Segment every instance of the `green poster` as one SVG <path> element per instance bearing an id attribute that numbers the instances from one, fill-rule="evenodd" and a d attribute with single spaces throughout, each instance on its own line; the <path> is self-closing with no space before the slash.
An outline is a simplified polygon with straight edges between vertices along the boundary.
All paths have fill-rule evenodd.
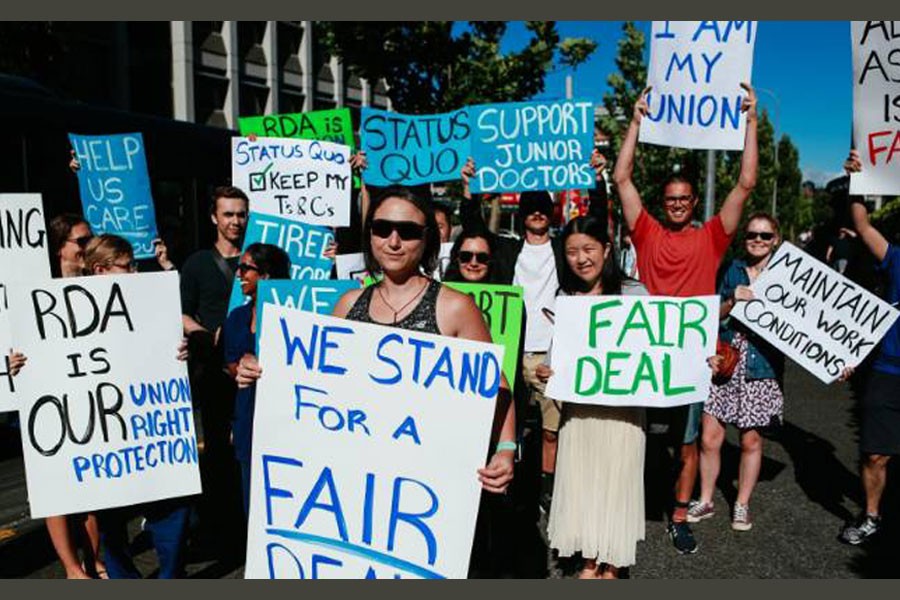
<path id="1" fill-rule="evenodd" d="M 481 312 L 490 331 L 493 342 L 505 347 L 503 371 L 512 390 L 515 383 L 518 365 L 524 301 L 523 290 L 520 286 L 451 282 L 443 282 L 449 287 L 470 295 Z"/>
<path id="2" fill-rule="evenodd" d="M 349 146 L 352 151 L 355 147 L 351 114 L 348 108 L 341 108 L 301 113 L 244 117 L 239 118 L 239 129 L 242 136 L 253 134 L 262 137 L 294 138 L 335 142 Z"/>

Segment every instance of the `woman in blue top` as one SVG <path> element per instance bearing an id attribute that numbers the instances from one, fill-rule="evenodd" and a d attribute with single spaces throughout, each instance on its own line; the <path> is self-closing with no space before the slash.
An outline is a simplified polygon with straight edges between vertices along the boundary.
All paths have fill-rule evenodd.
<path id="1" fill-rule="evenodd" d="M 727 424 L 733 424 L 740 430 L 741 452 L 737 499 L 732 514 L 732 530 L 746 531 L 753 527 L 749 517 L 749 500 L 758 479 L 762 457 L 762 439 L 759 429 L 781 424 L 783 409 L 782 381 L 784 366 L 783 354 L 729 316 L 736 302 L 750 300 L 753 296 L 749 287 L 766 267 L 780 240 L 779 226 L 776 218 L 764 213 L 756 213 L 750 216 L 745 228 L 745 259 L 736 259 L 727 268 L 718 288 L 722 300 L 720 314 L 721 319 L 720 338 L 739 350 L 739 360 L 731 378 L 722 384 L 714 383 L 704 409 L 702 443 L 700 460 L 701 500 L 692 502 L 688 512 L 688 522 L 698 522 L 714 515 L 713 492 L 720 469 L 720 452 Z"/>
<path id="2" fill-rule="evenodd" d="M 288 279 L 291 266 L 290 259 L 282 249 L 271 244 L 253 243 L 244 251 L 237 269 L 242 293 L 251 299 L 248 303 L 231 311 L 226 320 L 223 330 L 225 349 L 225 360 L 229 374 L 236 378 L 239 365 L 243 362 L 255 359 L 255 340 L 257 329 L 257 287 L 260 279 Z M 245 387 L 239 387 L 236 394 L 232 431 L 235 454 L 241 470 L 242 496 L 245 516 L 249 515 L 249 495 L 253 416 L 255 401 L 255 384 Z"/>

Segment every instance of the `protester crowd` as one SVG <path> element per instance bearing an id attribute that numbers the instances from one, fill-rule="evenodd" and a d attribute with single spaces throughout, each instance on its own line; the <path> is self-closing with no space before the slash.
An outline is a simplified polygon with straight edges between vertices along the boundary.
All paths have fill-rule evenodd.
<path id="1" fill-rule="evenodd" d="M 642 198 L 632 178 L 640 126 L 648 111 L 646 89 L 636 104 L 612 174 L 598 151 L 590 159 L 597 179 L 587 214 L 568 221 L 557 236 L 554 232 L 554 202 L 548 191 L 524 192 L 519 196 L 520 239 L 497 235 L 483 220 L 481 197 L 468 190 L 479 166 L 469 159 L 459 174 L 463 188 L 456 235 L 451 237 L 452 215 L 419 189 L 366 187 L 366 154 L 354 155 L 353 166 L 363 183 L 358 200 L 363 218 L 361 232 L 366 266 L 376 283 L 344 294 L 333 313 L 341 318 L 489 343 L 491 334 L 472 299 L 437 280 L 518 285 L 524 290 L 523 332 L 516 386 L 504 380 L 498 396 L 489 455 L 476 475 L 483 490 L 470 569 L 472 577 L 516 576 L 505 557 L 515 551 L 508 538 L 515 502 L 526 502 L 519 479 L 540 478 L 539 505 L 546 517 L 549 544 L 561 556 L 581 556 L 580 578 L 615 578 L 636 562 L 636 546 L 645 536 L 644 465 L 648 430 L 663 431 L 676 465 L 671 475 L 668 532 L 676 552 L 691 555 L 700 547 L 691 526 L 716 515 L 714 496 L 726 428 L 732 424 L 740 434 L 739 495 L 729 514 L 733 531 L 744 532 L 753 528 L 752 496 L 759 478 L 764 433 L 779 428 L 784 413 L 784 355 L 730 316 L 735 305 L 754 298 L 750 287 L 763 271 L 783 238 L 776 217 L 766 213 L 743 214 L 757 181 L 758 161 L 756 96 L 745 84 L 746 133 L 738 180 L 715 216 L 705 223 L 697 223 L 698 189 L 691 177 L 681 172 L 659 182 L 660 198 Z M 234 530 L 235 504 L 248 515 L 255 385 L 265 375 L 255 355 L 257 286 L 261 280 L 289 278 L 290 258 L 277 246 L 256 243 L 242 249 L 251 204 L 242 189 L 223 185 L 214 191 L 208 211 L 216 243 L 193 254 L 179 267 L 185 346 L 172 350 L 189 362 L 194 402 L 202 420 L 204 497 L 151 502 L 139 508 L 160 560 L 160 577 L 182 576 L 193 509 L 197 512 L 201 530 L 225 545 L 224 531 Z M 551 369 L 555 301 L 560 296 L 721 296 L 720 344 L 715 356 L 707 357 L 714 378 L 707 402 L 661 410 L 562 403 L 545 392 Z M 870 374 L 863 412 L 860 446 L 866 502 L 862 515 L 839 534 L 846 543 L 859 544 L 880 530 L 879 501 L 885 485 L 887 461 L 900 450 L 900 329 L 896 323 L 885 338 Z M 130 556 L 126 526 L 134 507 L 47 518 L 49 534 L 68 578 L 139 577 Z M 54 216 L 48 228 L 54 276 L 67 277 L 135 272 L 137 268 L 129 242 L 112 235 L 94 236 L 88 223 L 76 214 Z M 858 236 L 888 276 L 887 301 L 896 304 L 900 295 L 900 251 L 869 223 L 865 205 L 855 201 L 848 207 L 853 227 L 840 231 L 827 258 L 843 274 L 847 264 L 848 242 Z M 540 432 L 540 473 L 522 473 L 516 464 L 532 412 Z M 624 216 L 622 244 L 617 244 L 607 211 L 607 181 L 613 185 Z M 234 279 L 251 303 L 227 313 Z M 439 245 L 453 241 L 449 266 L 438 269 Z M 156 249 L 160 269 L 175 269 L 161 240 Z M 27 357 L 15 351 L 10 358 L 13 370 L 28 369 Z M 854 152 L 845 165 L 849 173 L 864 168 Z M 647 205 L 659 202 L 661 219 L 654 217 Z M 730 247 L 737 258 L 722 264 Z"/>

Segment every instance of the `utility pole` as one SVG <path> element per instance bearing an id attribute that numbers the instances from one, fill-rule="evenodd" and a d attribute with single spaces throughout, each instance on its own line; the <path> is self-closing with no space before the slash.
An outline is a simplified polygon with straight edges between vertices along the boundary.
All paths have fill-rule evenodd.
<path id="1" fill-rule="evenodd" d="M 707 158 L 706 179 L 705 192 L 704 215 L 704 222 L 710 220 L 714 214 L 715 202 L 715 184 L 716 150 L 707 150 Z"/>

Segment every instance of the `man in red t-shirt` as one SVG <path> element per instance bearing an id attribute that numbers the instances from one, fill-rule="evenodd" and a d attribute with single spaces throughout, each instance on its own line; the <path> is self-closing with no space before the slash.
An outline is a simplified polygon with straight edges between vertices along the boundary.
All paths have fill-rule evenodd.
<path id="1" fill-rule="evenodd" d="M 750 84 L 740 84 L 748 92 L 742 103 L 742 111 L 746 113 L 746 134 L 738 183 L 729 193 L 719 213 L 698 229 L 692 225 L 693 211 L 699 201 L 692 181 L 682 175 L 673 175 L 664 182 L 662 200 L 665 219 L 662 224 L 648 213 L 632 180 L 635 153 L 641 120 L 648 112 L 647 94 L 651 88 L 645 89 L 637 102 L 615 166 L 614 178 L 622 204 L 623 213 L 635 247 L 640 278 L 652 295 L 682 296 L 715 295 L 718 267 L 739 225 L 744 205 L 756 184 L 758 159 L 756 97 Z M 698 451 L 696 443 L 703 403 L 667 410 L 670 434 L 678 435 L 683 425 L 684 433 L 680 451 L 681 468 L 675 487 L 675 501 L 669 533 L 677 550 L 685 554 L 696 552 L 697 545 L 687 521 L 687 510 L 698 472 Z"/>

